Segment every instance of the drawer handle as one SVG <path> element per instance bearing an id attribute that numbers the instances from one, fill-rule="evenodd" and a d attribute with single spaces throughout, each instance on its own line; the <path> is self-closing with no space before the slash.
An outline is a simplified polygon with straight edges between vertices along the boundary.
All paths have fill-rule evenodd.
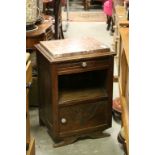
<path id="1" fill-rule="evenodd" d="M 87 65 L 87 63 L 86 62 L 82 62 L 82 66 L 84 69 Z"/>
<path id="2" fill-rule="evenodd" d="M 61 121 L 62 124 L 64 124 L 68 121 L 67 120 L 66 118 L 62 118 Z"/>

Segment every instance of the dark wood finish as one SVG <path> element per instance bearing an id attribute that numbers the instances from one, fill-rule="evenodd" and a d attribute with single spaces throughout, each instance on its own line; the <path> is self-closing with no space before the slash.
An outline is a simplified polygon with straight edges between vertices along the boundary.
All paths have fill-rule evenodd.
<path id="1" fill-rule="evenodd" d="M 62 19 L 61 10 L 62 4 L 62 0 L 54 0 L 54 7 L 55 21 L 55 39 L 64 39 L 63 31 L 62 24 Z"/>
<path id="2" fill-rule="evenodd" d="M 65 5 L 65 1 L 63 0 L 43 0 L 43 12 L 46 14 L 51 15 L 51 13 L 54 17 L 54 38 L 57 39 L 62 39 L 64 38 L 62 24 L 61 9 L 62 5 Z"/>
<path id="3" fill-rule="evenodd" d="M 39 114 L 40 124 L 47 125 L 49 133 L 53 139 L 55 143 L 55 147 L 64 145 L 69 144 L 75 141 L 79 138 L 88 136 L 92 138 L 96 138 L 108 136 L 110 134 L 103 134 L 102 131 L 106 129 L 111 127 L 112 119 L 112 101 L 113 79 L 113 58 L 116 53 L 110 52 L 110 49 L 105 46 L 92 38 L 83 38 L 79 39 L 67 39 L 56 41 L 42 42 L 36 46 L 37 50 L 38 73 L 39 87 Z M 76 54 L 68 50 L 71 48 L 73 42 L 76 47 Z M 64 50 L 60 51 L 61 47 Z M 72 48 L 73 51 L 75 48 Z M 50 43 L 50 47 L 48 46 Z M 56 47 L 53 49 L 52 47 Z"/>
<path id="4" fill-rule="evenodd" d="M 55 26 L 53 24 L 53 17 L 49 16 L 44 16 L 45 20 L 44 22 L 39 25 L 37 25 L 38 27 L 38 29 L 33 31 L 30 31 L 26 32 L 26 48 L 29 49 L 34 49 L 34 45 L 40 42 L 41 41 L 46 40 L 50 40 L 54 38 L 54 33 L 52 29 L 55 29 L 51 27 Z"/>
<path id="5" fill-rule="evenodd" d="M 82 139 L 87 138 L 87 137 L 92 139 L 101 138 L 109 137 L 111 135 L 107 133 L 102 133 L 102 131 L 99 131 L 95 132 L 82 134 L 80 135 L 80 139 Z M 58 147 L 66 145 L 73 143 L 79 139 L 79 135 L 75 135 L 71 137 L 67 137 L 63 140 L 65 141 L 61 141 L 57 143 L 53 143 L 55 144 L 52 146 L 57 147 Z"/>

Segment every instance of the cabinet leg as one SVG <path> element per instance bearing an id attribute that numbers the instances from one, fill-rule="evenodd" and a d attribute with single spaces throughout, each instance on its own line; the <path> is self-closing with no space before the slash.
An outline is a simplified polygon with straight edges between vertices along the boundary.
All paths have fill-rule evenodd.
<path id="1" fill-rule="evenodd" d="M 53 147 L 58 147 L 70 144 L 74 143 L 77 139 L 77 137 L 71 137 L 67 138 L 64 138 L 64 140 L 57 143 L 55 143 L 54 142 Z"/>
<path id="2" fill-rule="evenodd" d="M 90 138 L 95 139 L 100 138 L 109 137 L 111 135 L 109 133 L 105 133 L 101 131 L 97 131 L 99 132 L 90 133 L 92 134 L 88 135 Z"/>
<path id="3" fill-rule="evenodd" d="M 78 136 L 77 134 L 77 136 L 67 137 L 65 138 L 61 141 L 57 143 L 55 143 L 54 142 L 53 147 L 58 147 L 66 145 L 71 144 L 78 140 L 88 138 L 86 137 L 94 139 L 108 137 L 111 135 L 108 133 L 103 133 L 102 131 L 98 131 L 96 132 L 91 133 Z"/>

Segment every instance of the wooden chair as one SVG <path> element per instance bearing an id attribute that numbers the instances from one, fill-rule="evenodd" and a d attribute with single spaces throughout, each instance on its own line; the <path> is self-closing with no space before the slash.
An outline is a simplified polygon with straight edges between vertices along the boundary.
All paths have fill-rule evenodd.
<path id="1" fill-rule="evenodd" d="M 44 0 L 43 3 L 43 13 L 46 14 L 54 16 L 54 31 L 55 33 L 54 38 L 57 39 L 62 39 L 64 38 L 62 24 L 61 9 L 62 4 L 65 5 L 65 1 L 63 0 Z"/>
<path id="2" fill-rule="evenodd" d="M 63 31 L 62 24 L 61 8 L 62 4 L 62 0 L 55 0 L 54 4 L 54 8 L 55 22 L 55 27 L 54 25 L 55 29 L 55 39 L 64 39 Z"/>

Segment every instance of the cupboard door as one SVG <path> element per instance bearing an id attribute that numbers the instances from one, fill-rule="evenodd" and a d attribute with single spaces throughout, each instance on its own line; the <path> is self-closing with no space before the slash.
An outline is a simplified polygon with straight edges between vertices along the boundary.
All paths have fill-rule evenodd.
<path id="1" fill-rule="evenodd" d="M 71 106 L 60 107 L 59 116 L 59 122 L 60 136 L 71 135 L 77 133 L 79 133 L 85 131 L 94 131 L 99 129 L 101 130 L 111 126 L 111 121 L 109 115 L 111 115 L 111 109 L 108 103 L 108 101 L 98 101 L 100 102 L 92 103 L 85 103 L 70 105 Z"/>

